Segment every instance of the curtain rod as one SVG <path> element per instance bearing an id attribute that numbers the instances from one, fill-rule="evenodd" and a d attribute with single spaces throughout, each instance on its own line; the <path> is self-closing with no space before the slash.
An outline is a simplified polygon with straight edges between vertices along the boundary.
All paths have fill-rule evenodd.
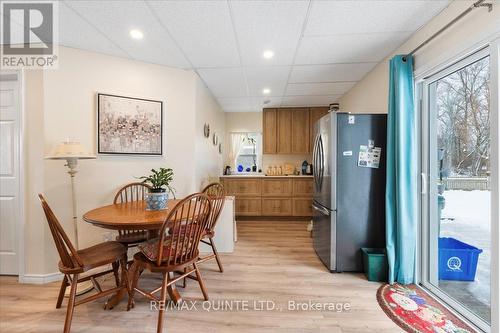
<path id="1" fill-rule="evenodd" d="M 411 56 L 434 39 L 435 38 L 454 24 L 462 18 L 471 12 L 473 9 L 481 7 L 487 7 L 489 12 L 491 12 L 493 7 L 493 3 L 483 3 L 487 0 L 479 0 L 473 4 L 463 12 L 443 27 L 423 42 L 410 52 L 406 55 Z M 403 57 L 403 61 L 406 61 L 406 57 Z"/>

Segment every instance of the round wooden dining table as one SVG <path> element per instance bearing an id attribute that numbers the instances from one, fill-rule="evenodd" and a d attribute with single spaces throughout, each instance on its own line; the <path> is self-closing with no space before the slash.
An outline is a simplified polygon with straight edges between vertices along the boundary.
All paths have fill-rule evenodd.
<path id="1" fill-rule="evenodd" d="M 117 204 L 106 205 L 86 212 L 83 216 L 83 220 L 91 224 L 102 228 L 114 230 L 146 230 L 150 231 L 150 237 L 153 238 L 157 236 L 157 232 L 161 228 L 169 213 L 182 200 L 172 199 L 167 202 L 167 209 L 154 211 L 146 210 L 146 205 L 144 201 L 136 201 Z M 108 300 L 105 306 L 107 309 L 111 309 L 122 300 L 127 293 L 122 289 L 119 293 Z M 168 289 L 169 296 L 176 304 L 183 301 L 174 283 Z"/>

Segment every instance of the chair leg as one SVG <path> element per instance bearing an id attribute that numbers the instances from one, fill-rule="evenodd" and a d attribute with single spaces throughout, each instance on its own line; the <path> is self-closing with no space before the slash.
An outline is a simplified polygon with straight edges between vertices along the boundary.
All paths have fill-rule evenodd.
<path id="1" fill-rule="evenodd" d="M 186 276 L 183 280 L 183 288 L 186 288 L 187 286 L 187 280 Z M 184 268 L 184 273 L 186 273 L 187 269 L 187 268 L 188 267 Z"/>
<path id="2" fill-rule="evenodd" d="M 208 294 L 200 272 L 196 263 L 192 264 L 194 265 L 196 275 L 198 283 L 199 283 L 201 291 L 202 291 L 204 298 L 205 301 L 208 301 L 209 297 L 208 298 Z"/>
<path id="3" fill-rule="evenodd" d="M 113 273 L 115 278 L 115 282 L 117 287 L 120 286 L 119 273 L 118 268 L 119 270 L 119 266 L 118 262 L 114 262 L 112 263 Z"/>
<path id="4" fill-rule="evenodd" d="M 161 293 L 161 299 L 160 297 L 161 302 L 159 310 L 157 328 L 157 333 L 162 333 L 163 325 L 163 316 L 165 309 L 166 303 L 165 305 L 167 294 L 167 287 L 169 278 L 169 274 L 167 273 L 163 273 L 163 277 Z"/>
<path id="5" fill-rule="evenodd" d="M 71 323 L 75 305 L 75 300 L 78 282 L 79 275 L 78 274 L 74 274 L 72 278 L 69 299 L 67 307 L 67 311 L 64 328 L 64 333 L 70 333 Z"/>
<path id="6" fill-rule="evenodd" d="M 62 281 L 56 306 L 57 309 L 61 308 L 61 307 L 68 283 L 68 280 L 66 275 L 64 275 L 64 277 Z"/>
<path id="7" fill-rule="evenodd" d="M 127 311 L 134 307 L 134 300 L 135 288 L 137 287 L 139 276 L 139 265 L 134 261 L 131 266 L 130 269 L 132 279 L 133 280 L 129 281 L 130 286 L 128 303 L 127 307 Z"/>
<path id="8" fill-rule="evenodd" d="M 220 272 L 223 273 L 223 267 L 216 248 L 215 243 L 212 238 L 209 238 L 209 241 L 216 259 Z"/>

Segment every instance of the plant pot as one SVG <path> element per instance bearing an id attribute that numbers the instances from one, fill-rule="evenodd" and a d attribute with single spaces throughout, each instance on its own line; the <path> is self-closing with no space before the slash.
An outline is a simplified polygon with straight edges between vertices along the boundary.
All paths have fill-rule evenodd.
<path id="1" fill-rule="evenodd" d="M 150 192 L 148 193 L 147 193 L 145 198 L 146 206 L 146 210 L 162 210 L 167 209 L 168 193 L 169 192 Z"/>

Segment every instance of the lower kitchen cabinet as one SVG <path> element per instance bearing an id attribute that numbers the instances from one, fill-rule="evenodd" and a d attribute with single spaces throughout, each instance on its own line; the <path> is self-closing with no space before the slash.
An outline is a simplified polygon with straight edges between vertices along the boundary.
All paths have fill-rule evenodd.
<path id="1" fill-rule="evenodd" d="M 235 212 L 236 216 L 262 217 L 292 217 L 303 218 L 312 216 L 312 190 L 313 182 L 312 177 L 274 177 L 270 176 L 242 177 L 230 177 L 222 177 L 221 181 L 225 188 L 227 194 L 235 196 Z"/>
<path id="2" fill-rule="evenodd" d="M 298 216 L 302 217 L 303 216 L 305 217 L 312 216 L 312 199 L 308 198 L 294 198 L 293 201 L 293 216 Z"/>
<path id="3" fill-rule="evenodd" d="M 292 216 L 292 200 L 289 198 L 262 198 L 262 216 Z"/>
<path id="4" fill-rule="evenodd" d="M 262 214 L 261 199 L 260 197 L 237 197 L 235 201 L 235 214 L 238 216 L 259 216 Z"/>

